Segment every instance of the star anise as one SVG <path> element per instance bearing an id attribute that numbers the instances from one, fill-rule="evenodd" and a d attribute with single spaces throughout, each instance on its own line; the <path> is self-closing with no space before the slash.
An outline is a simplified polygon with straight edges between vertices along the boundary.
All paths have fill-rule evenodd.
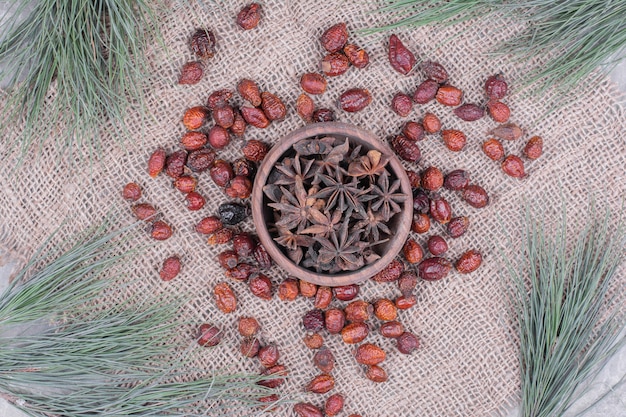
<path id="1" fill-rule="evenodd" d="M 320 160 L 316 161 L 316 165 L 319 167 L 318 174 L 322 174 L 325 172 L 330 175 L 338 168 L 350 150 L 349 140 L 346 138 L 345 142 L 339 145 L 333 147 L 331 151 Z M 318 177 L 315 178 L 319 181 Z"/>
<path id="2" fill-rule="evenodd" d="M 305 228 L 309 217 L 309 212 L 311 208 L 317 200 L 308 195 L 304 187 L 301 179 L 296 178 L 295 185 L 293 193 L 284 187 L 280 187 L 283 194 L 283 198 L 281 198 L 281 202 L 267 204 L 271 207 L 281 212 L 280 220 L 276 221 L 276 225 L 292 230 L 296 228 L 298 232 Z"/>
<path id="3" fill-rule="evenodd" d="M 316 198 L 326 199 L 326 210 L 330 210 L 336 206 L 342 212 L 349 208 L 354 211 L 365 215 L 365 209 L 362 203 L 371 197 L 366 195 L 371 189 L 363 190 L 359 187 L 359 183 L 357 177 L 352 177 L 347 183 L 344 176 L 346 172 L 341 167 L 337 166 L 334 171 L 334 176 L 323 174 L 318 175 L 325 186 L 321 190 L 312 196 Z"/>
<path id="4" fill-rule="evenodd" d="M 362 231 L 358 230 L 350 234 L 349 231 L 349 219 L 346 219 L 340 228 L 339 232 L 335 231 L 331 232 L 329 238 L 319 237 L 315 239 L 320 243 L 321 247 L 318 252 L 318 262 L 325 264 L 333 264 L 335 268 L 331 268 L 329 272 L 348 271 L 352 271 L 358 269 L 364 265 L 364 260 L 361 254 L 364 248 L 364 242 L 358 240 Z"/>
<path id="5" fill-rule="evenodd" d="M 309 212 L 312 225 L 303 230 L 300 233 L 318 235 L 326 238 L 331 232 L 336 231 L 341 223 L 342 216 L 349 218 L 350 217 L 349 213 L 345 213 L 339 210 L 335 210 L 331 215 L 327 210 L 324 214 L 319 210 L 313 207 Z"/>
<path id="6" fill-rule="evenodd" d="M 363 230 L 364 238 L 368 240 L 370 243 L 375 242 L 375 244 L 384 243 L 380 239 L 380 232 L 385 233 L 389 237 L 392 233 L 386 224 L 386 220 L 381 212 L 374 212 L 370 206 L 365 216 L 360 215 L 358 216 L 362 219 L 353 225 L 353 230 Z"/>
<path id="7" fill-rule="evenodd" d="M 329 153 L 332 151 L 335 141 L 335 137 L 325 137 L 320 139 L 312 139 L 302 140 L 293 145 L 294 150 L 299 154 L 304 156 L 317 155 L 324 155 Z"/>
<path id="8" fill-rule="evenodd" d="M 275 167 L 282 175 L 273 183 L 277 185 L 291 185 L 295 184 L 296 178 L 300 178 L 304 182 L 308 179 L 313 177 L 318 167 L 316 166 L 312 169 L 315 159 L 307 159 L 303 158 L 301 159 L 299 154 L 297 154 L 292 158 L 284 158 L 282 162 Z"/>
<path id="9" fill-rule="evenodd" d="M 299 233 L 294 233 L 290 230 L 284 227 L 278 226 L 276 228 L 278 232 L 278 237 L 274 238 L 277 243 L 282 246 L 289 250 L 296 250 L 300 246 L 309 247 L 313 245 L 315 241 L 311 236 L 307 236 Z"/>
<path id="10" fill-rule="evenodd" d="M 302 265 L 307 268 L 314 268 L 318 273 L 323 271 L 327 271 L 332 268 L 332 264 L 325 264 L 319 261 L 318 250 L 320 249 L 311 245 L 307 251 L 304 259 Z M 320 246 L 317 243 L 316 246 Z"/>
<path id="11" fill-rule="evenodd" d="M 389 182 L 389 175 L 386 171 L 379 176 L 377 184 L 373 187 L 371 191 L 375 198 L 372 203 L 371 209 L 375 211 L 380 211 L 385 221 L 388 221 L 392 215 L 401 211 L 400 203 L 404 202 L 407 198 L 407 196 L 401 192 L 397 192 L 400 188 L 400 180 L 398 179 L 390 185 Z"/>
<path id="12" fill-rule="evenodd" d="M 379 176 L 386 172 L 385 166 L 386 166 L 390 158 L 388 155 L 384 155 L 380 152 L 376 150 L 371 150 L 365 155 L 360 157 L 349 165 L 348 170 L 349 175 L 357 177 L 367 176 L 373 184 L 375 180 L 375 176 Z"/>

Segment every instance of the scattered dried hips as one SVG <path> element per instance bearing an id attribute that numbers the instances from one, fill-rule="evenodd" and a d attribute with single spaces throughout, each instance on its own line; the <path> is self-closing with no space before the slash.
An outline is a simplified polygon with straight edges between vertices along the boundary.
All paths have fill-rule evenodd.
<path id="1" fill-rule="evenodd" d="M 392 67 L 401 74 L 406 75 L 412 70 L 416 63 L 416 59 L 413 53 L 405 47 L 398 37 L 394 34 L 392 34 L 389 39 L 388 56 L 389 61 Z"/>
<path id="2" fill-rule="evenodd" d="M 391 103 L 391 109 L 397 114 L 402 117 L 407 117 L 410 113 L 412 109 L 412 99 L 406 94 L 401 92 L 397 92 L 393 97 Z"/>
<path id="3" fill-rule="evenodd" d="M 174 255 L 174 256 L 169 257 L 163 261 L 162 268 L 159 273 L 160 277 L 163 281 L 169 281 L 175 278 L 179 273 L 181 269 L 181 262 L 178 256 Z"/>
<path id="4" fill-rule="evenodd" d="M 250 30 L 256 27 L 259 23 L 261 16 L 261 6 L 257 3 L 253 3 L 248 5 L 241 9 L 236 18 L 236 22 L 242 29 L 246 30 Z"/>
<path id="5" fill-rule="evenodd" d="M 218 309 L 224 313 L 230 313 L 236 310 L 237 304 L 237 299 L 235 294 L 231 287 L 227 283 L 223 282 L 215 285 L 213 292 L 214 292 L 214 298 Z"/>
<path id="6" fill-rule="evenodd" d="M 341 50 L 346 43 L 348 38 L 348 34 L 347 30 L 346 23 L 342 22 L 332 26 L 325 31 L 321 36 L 320 41 L 323 47 L 329 52 L 337 52 Z"/>
<path id="7" fill-rule="evenodd" d="M 141 189 L 139 185 L 133 182 L 132 182 L 125 185 L 122 192 L 122 197 L 126 200 L 133 202 L 139 200 L 141 197 Z"/>
<path id="8" fill-rule="evenodd" d="M 528 158 L 532 160 L 538 159 L 542 155 L 543 149 L 543 139 L 539 136 L 534 136 L 529 139 L 523 150 L 524 155 Z"/>

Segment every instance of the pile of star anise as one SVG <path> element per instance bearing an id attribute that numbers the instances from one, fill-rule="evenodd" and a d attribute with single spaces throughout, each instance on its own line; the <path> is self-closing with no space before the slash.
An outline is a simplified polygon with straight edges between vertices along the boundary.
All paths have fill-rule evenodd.
<path id="1" fill-rule="evenodd" d="M 353 145 L 347 138 L 323 137 L 302 140 L 293 145 L 272 171 L 264 188 L 265 197 L 269 200 L 268 206 L 274 209 L 274 219 L 268 219 L 275 240 L 284 250 L 293 262 L 317 272 L 334 273 L 356 270 L 380 258 L 376 251 L 378 245 L 388 241 L 392 233 L 388 226 L 389 221 L 398 213 L 408 196 L 402 193 L 399 180 L 387 166 L 389 157 L 376 150 L 368 150 L 359 145 Z"/>

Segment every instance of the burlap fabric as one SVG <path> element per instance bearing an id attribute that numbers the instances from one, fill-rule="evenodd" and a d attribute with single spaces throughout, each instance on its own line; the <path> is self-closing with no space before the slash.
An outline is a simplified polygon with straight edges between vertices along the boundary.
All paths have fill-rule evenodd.
<path id="1" fill-rule="evenodd" d="M 135 283 L 125 293 L 110 297 L 150 294 L 157 299 L 164 294 L 184 295 L 189 301 L 180 313 L 185 323 L 178 338 L 189 341 L 197 324 L 214 322 L 225 328 L 225 340 L 216 348 L 201 352 L 200 366 L 231 372 L 259 372 L 258 361 L 243 358 L 238 351 L 237 317 L 247 315 L 256 317 L 262 325 L 262 341 L 279 345 L 282 363 L 289 368 L 291 377 L 282 390 L 322 406 L 325 395 L 301 395 L 304 385 L 318 373 L 312 365 L 313 353 L 302 344 L 301 316 L 313 306 L 311 300 L 300 298 L 293 302 L 265 301 L 251 295 L 244 283 L 231 283 L 240 299 L 236 313 L 225 315 L 216 309 L 212 296 L 213 285 L 226 279 L 215 258 L 224 247 L 209 247 L 204 237 L 194 232 L 194 226 L 202 217 L 216 213 L 219 204 L 229 199 L 205 173 L 199 176 L 199 192 L 208 198 L 206 208 L 194 213 L 184 208 L 184 198 L 164 175 L 152 180 L 145 171 L 148 156 L 158 145 L 174 151 L 184 130 L 180 120 L 186 107 L 203 104 L 211 91 L 232 88 L 244 77 L 256 80 L 262 89 L 275 93 L 287 103 L 288 117 L 264 130 L 249 128 L 244 137 L 272 143 L 304 123 L 294 112 L 301 74 L 318 70 L 323 51 L 317 39 L 326 27 L 346 20 L 353 42 L 367 49 L 372 63 L 364 70 L 352 68 L 344 75 L 328 79 L 328 92 L 314 98 L 317 106 L 336 109 L 338 119 L 370 130 L 383 139 L 397 132 L 404 120 L 390 110 L 389 104 L 396 91 L 411 93 L 424 76 L 418 72 L 406 77 L 392 70 L 387 59 L 387 34 L 360 35 L 355 31 L 388 22 L 388 16 L 371 13 L 362 2 L 329 1 L 319 2 L 264 0 L 263 19 L 257 30 L 243 31 L 235 25 L 234 17 L 245 1 L 194 6 L 193 13 L 181 6 L 160 21 L 168 53 L 156 45 L 151 53 L 152 78 L 147 92 L 149 112 L 155 117 L 142 125 L 139 118 L 129 114 L 129 123 L 137 141 L 122 148 L 112 137 L 106 137 L 100 163 L 81 169 L 61 160 L 48 141 L 40 158 L 14 170 L 15 157 L 7 152 L 3 141 L 3 162 L 0 166 L 0 242 L 8 255 L 26 260 L 47 235 L 67 220 L 59 239 L 101 220 L 111 210 L 119 207 L 124 214 L 113 221 L 124 226 L 134 221 L 129 204 L 121 199 L 121 188 L 131 180 L 143 186 L 143 201 L 154 204 L 176 231 L 170 240 L 153 245 L 124 271 Z M 568 213 L 574 228 L 579 227 L 590 196 L 594 195 L 599 206 L 617 207 L 626 193 L 626 119 L 613 86 L 607 80 L 597 87 L 582 85 L 566 99 L 555 96 L 525 98 L 515 92 L 505 99 L 512 111 L 512 120 L 528 130 L 523 140 L 504 144 L 508 153 L 520 155 L 527 138 L 534 134 L 544 137 L 545 153 L 539 160 L 526 164 L 529 175 L 524 181 L 506 177 L 496 163 L 484 156 L 480 146 L 495 123 L 488 118 L 472 123 L 463 122 L 437 103 L 416 107 L 409 119 L 419 119 L 428 110 L 441 117 L 444 127 L 464 130 L 469 139 L 465 151 L 454 154 L 445 148 L 439 135 L 420 143 L 424 159 L 407 167 L 418 171 L 433 164 L 445 171 L 463 167 L 490 193 L 491 205 L 481 210 L 471 208 L 452 193 L 442 192 L 452 203 L 455 214 L 471 216 L 471 232 L 450 243 L 449 259 L 454 260 L 464 251 L 472 247 L 484 253 L 484 265 L 476 272 L 465 276 L 454 272 L 440 282 L 421 282 L 417 287 L 418 306 L 400 313 L 399 320 L 421 338 L 421 349 L 409 357 L 398 353 L 393 342 L 372 331 L 367 341 L 381 346 L 389 353 L 383 365 L 390 379 L 381 385 L 369 381 L 340 337 L 325 335 L 325 343 L 336 354 L 335 391 L 346 395 L 346 412 L 369 416 L 485 416 L 500 413 L 516 401 L 518 387 L 516 347 L 511 336 L 499 276 L 503 268 L 498 248 L 512 256 L 520 250 L 516 239 L 522 227 L 521 208 L 525 200 L 548 208 L 558 206 L 561 194 L 569 198 Z M 485 77 L 503 71 L 514 90 L 521 75 L 540 62 L 518 64 L 507 58 L 488 58 L 486 51 L 521 27 L 504 18 L 446 28 L 430 28 L 396 31 L 404 43 L 422 59 L 438 60 L 449 70 L 451 83 L 464 89 L 466 102 L 484 103 L 482 88 Z M 179 87 L 176 82 L 181 65 L 193 58 L 186 43 L 191 31 L 203 24 L 215 31 L 220 46 L 200 85 Z M 346 88 L 369 88 L 374 102 L 360 113 L 348 114 L 336 108 L 336 99 Z M 157 271 L 163 259 L 175 253 L 183 256 L 183 272 L 172 282 L 161 282 Z M 400 294 L 394 284 L 363 283 L 361 297 L 369 301 Z M 236 139 L 218 155 L 228 161 L 240 156 L 242 140 Z M 152 244 L 146 232 L 136 229 L 129 246 Z M 286 275 L 276 266 L 268 273 L 276 286 Z M 546 116 L 549 102 L 572 102 Z M 287 406 L 276 415 L 292 415 Z M 559 210 L 547 210 L 544 216 L 553 217 Z M 412 236 L 425 245 L 427 236 Z M 432 234 L 445 232 L 434 224 Z M 251 221 L 241 227 L 251 232 Z"/>

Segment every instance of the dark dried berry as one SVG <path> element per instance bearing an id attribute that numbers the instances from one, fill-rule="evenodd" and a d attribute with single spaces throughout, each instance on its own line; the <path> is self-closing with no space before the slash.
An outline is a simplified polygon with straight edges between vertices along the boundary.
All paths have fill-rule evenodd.
<path id="1" fill-rule="evenodd" d="M 227 195 L 232 198 L 246 199 L 246 198 L 250 197 L 252 190 L 252 183 L 250 179 L 244 176 L 235 176 L 228 186 L 224 190 Z"/>
<path id="2" fill-rule="evenodd" d="M 335 115 L 333 110 L 325 108 L 321 108 L 313 112 L 312 118 L 313 122 L 327 122 L 334 121 L 335 119 Z"/>
<path id="3" fill-rule="evenodd" d="M 354 88 L 346 91 L 340 96 L 339 101 L 339 105 L 344 111 L 351 112 L 357 112 L 362 110 L 370 104 L 372 100 L 372 98 L 368 90 L 359 88 Z"/>
<path id="4" fill-rule="evenodd" d="M 216 156 L 215 150 L 210 149 L 206 148 L 190 152 L 188 156 L 186 164 L 192 171 L 199 172 L 203 172 L 210 168 L 213 164 L 215 160 Z"/>
<path id="5" fill-rule="evenodd" d="M 324 315 L 322 310 L 318 309 L 314 309 L 306 313 L 303 318 L 303 325 L 306 331 L 318 332 L 324 328 Z"/>
<path id="6" fill-rule="evenodd" d="M 424 61 L 420 66 L 426 77 L 434 80 L 441 84 L 446 82 L 448 79 L 448 74 L 444 67 L 440 64 L 436 62 L 432 61 Z"/>
<path id="7" fill-rule="evenodd" d="M 422 173 L 422 178 L 421 180 L 422 188 L 429 191 L 435 191 L 439 189 L 443 185 L 444 181 L 444 177 L 442 172 L 437 168 L 432 166 L 425 169 Z"/>
<path id="8" fill-rule="evenodd" d="M 382 270 L 372 277 L 373 280 L 377 282 L 391 282 L 397 280 L 403 272 L 405 268 L 404 264 L 396 259 L 394 259 Z"/>
<path id="9" fill-rule="evenodd" d="M 132 182 L 125 185 L 122 192 L 122 195 L 124 199 L 132 202 L 139 200 L 140 197 L 141 199 L 141 189 L 139 185 L 133 182 Z"/>
<path id="10" fill-rule="evenodd" d="M 369 303 L 365 301 L 361 300 L 355 300 L 350 303 L 345 307 L 344 311 L 346 314 L 346 319 L 350 322 L 364 322 L 368 320 L 373 313 L 373 306 Z"/>
<path id="11" fill-rule="evenodd" d="M 422 260 L 423 256 L 423 251 L 420 245 L 416 241 L 412 239 L 408 239 L 405 244 L 403 248 L 403 253 L 407 262 L 413 264 L 418 263 Z"/>
<path id="12" fill-rule="evenodd" d="M 213 118 L 217 126 L 227 129 L 233 125 L 234 121 L 234 111 L 232 107 L 228 105 L 225 105 L 214 108 L 212 114 Z M 209 134 L 209 142 L 210 140 L 210 132 Z M 212 143 L 210 144 L 215 147 Z"/>
<path id="13" fill-rule="evenodd" d="M 428 194 L 422 189 L 418 189 L 413 192 L 413 205 L 414 213 L 428 213 L 429 209 L 430 201 Z"/>
<path id="14" fill-rule="evenodd" d="M 272 264 L 271 258 L 262 244 L 258 243 L 255 248 L 253 254 L 255 259 L 259 265 L 260 268 L 265 269 L 269 269 Z"/>
<path id="15" fill-rule="evenodd" d="M 178 79 L 178 84 L 185 85 L 191 85 L 196 84 L 202 79 L 203 73 L 203 64 L 198 61 L 194 61 L 186 63 L 182 66 L 181 72 Z"/>
<path id="16" fill-rule="evenodd" d="M 242 116 L 246 123 L 258 128 L 265 128 L 269 126 L 270 122 L 263 110 L 259 108 L 247 105 L 243 105 L 240 109 Z"/>
<path id="17" fill-rule="evenodd" d="M 215 125 L 209 130 L 208 135 L 208 142 L 214 149 L 218 150 L 226 147 L 230 142 L 230 137 L 229 133 L 225 128 L 218 125 Z"/>
<path id="18" fill-rule="evenodd" d="M 297 279 L 291 278 L 287 278 L 279 285 L 278 292 L 278 296 L 280 300 L 287 301 L 292 301 L 296 299 L 299 293 L 298 283 Z"/>
<path id="19" fill-rule="evenodd" d="M 338 415 L 342 411 L 344 404 L 344 397 L 340 394 L 333 394 L 326 399 L 324 410 L 325 415 L 330 417 Z"/>
<path id="20" fill-rule="evenodd" d="M 339 286 L 333 288 L 334 297 L 341 301 L 351 301 L 359 294 L 360 286 L 356 284 L 352 284 L 350 285 Z"/>
<path id="21" fill-rule="evenodd" d="M 325 327 L 330 334 L 337 334 L 341 332 L 345 325 L 345 314 L 342 310 L 335 308 L 329 309 L 325 312 Z"/>
<path id="22" fill-rule="evenodd" d="M 233 225 L 237 224 L 246 219 L 249 215 L 249 211 L 248 206 L 242 204 L 236 203 L 228 202 L 220 205 L 218 209 L 219 217 L 223 224 L 229 225 Z"/>
<path id="23" fill-rule="evenodd" d="M 469 227 L 469 218 L 464 216 L 460 217 L 453 217 L 450 221 L 446 226 L 448 235 L 453 238 L 457 238 L 461 236 L 466 232 Z"/>
<path id="24" fill-rule="evenodd" d="M 273 344 L 262 347 L 259 350 L 257 356 L 262 366 L 269 368 L 277 364 L 280 356 L 278 348 Z"/>
<path id="25" fill-rule="evenodd" d="M 486 206 L 489 202 L 489 198 L 486 191 L 482 187 L 478 185 L 473 184 L 468 186 L 463 190 L 462 198 L 469 204 L 473 207 L 478 208 L 482 208 Z"/>
<path id="26" fill-rule="evenodd" d="M 449 130 L 442 130 L 442 138 L 446 147 L 450 150 L 454 152 L 460 152 L 465 147 L 467 140 L 466 136 L 462 131 L 456 130 L 451 129 Z"/>
<path id="27" fill-rule="evenodd" d="M 224 244 L 230 242 L 231 238 L 232 240 L 233 233 L 232 229 L 228 228 L 223 228 L 218 230 L 212 234 L 208 237 L 207 242 L 210 245 Z"/>
<path id="28" fill-rule="evenodd" d="M 421 152 L 419 146 L 415 143 L 406 138 L 404 135 L 398 135 L 391 140 L 391 144 L 394 150 L 399 157 L 409 162 L 418 162 L 421 158 Z"/>
<path id="29" fill-rule="evenodd" d="M 342 49 L 346 43 L 348 38 L 348 34 L 346 24 L 342 22 L 332 26 L 325 31 L 321 36 L 320 41 L 323 47 L 329 52 L 336 52 Z"/>
<path id="30" fill-rule="evenodd" d="M 396 321 L 388 321 L 390 322 L 383 323 L 380 328 L 380 332 L 383 337 L 390 338 L 396 338 L 404 333 L 404 326 L 400 322 Z"/>
<path id="31" fill-rule="evenodd" d="M 449 203 L 443 197 L 439 196 L 434 196 L 431 200 L 429 213 L 432 218 L 440 224 L 444 224 L 448 223 L 451 219 L 452 215 L 452 211 Z"/>
<path id="32" fill-rule="evenodd" d="M 187 194 L 185 199 L 185 203 L 188 209 L 194 211 L 201 209 L 205 204 L 205 200 L 203 196 L 198 193 L 194 191 Z"/>
<path id="33" fill-rule="evenodd" d="M 451 269 L 452 265 L 447 259 L 439 257 L 433 257 L 424 260 L 419 264 L 418 269 L 418 273 L 419 277 L 425 280 L 431 281 L 443 279 L 447 275 Z"/>
<path id="34" fill-rule="evenodd" d="M 229 101 L 232 97 L 233 93 L 230 89 L 223 89 L 221 90 L 217 90 L 212 92 L 209 96 L 207 100 L 207 106 L 209 109 L 214 110 L 219 107 L 227 106 Z"/>
<path id="35" fill-rule="evenodd" d="M 301 76 L 300 81 L 300 85 L 303 90 L 308 93 L 315 95 L 324 93 L 326 91 L 327 83 L 326 79 L 322 75 L 318 73 L 306 73 Z"/>
<path id="36" fill-rule="evenodd" d="M 245 232 L 241 232 L 233 235 L 233 249 L 239 257 L 246 257 L 251 256 L 256 245 L 254 240 L 249 233 Z"/>
<path id="37" fill-rule="evenodd" d="M 255 318 L 251 317 L 241 317 L 238 321 L 238 330 L 240 334 L 244 337 L 250 337 L 257 333 L 260 327 L 259 323 Z"/>
<path id="38" fill-rule="evenodd" d="M 413 95 L 413 99 L 416 103 L 421 104 L 425 104 L 436 98 L 439 85 L 436 81 L 431 79 L 427 79 L 418 85 Z"/>
<path id="39" fill-rule="evenodd" d="M 233 169 L 235 176 L 244 176 L 252 180 L 253 180 L 257 169 L 256 164 L 244 158 L 238 158 L 232 163 Z"/>
<path id="40" fill-rule="evenodd" d="M 543 139 L 539 136 L 534 136 L 529 139 L 523 150 L 524 155 L 528 158 L 532 160 L 538 159 L 542 155 L 543 147 Z"/>
<path id="41" fill-rule="evenodd" d="M 332 291 L 330 287 L 324 286 L 320 286 L 316 293 L 314 305 L 315 308 L 324 310 L 329 306 L 332 300 Z"/>
<path id="42" fill-rule="evenodd" d="M 464 170 L 458 170 L 452 171 L 446 175 L 444 181 L 443 185 L 446 189 L 454 191 L 460 191 L 464 189 L 469 183 L 470 177 L 468 172 Z"/>
<path id="43" fill-rule="evenodd" d="M 403 310 L 408 309 L 416 305 L 417 301 L 415 295 L 413 295 L 407 296 L 403 295 L 398 297 L 397 297 L 394 302 L 397 309 Z"/>
<path id="44" fill-rule="evenodd" d="M 353 44 L 347 44 L 343 49 L 344 54 L 347 56 L 351 64 L 358 69 L 362 69 L 366 67 L 369 63 L 369 56 L 365 50 Z"/>
<path id="45" fill-rule="evenodd" d="M 415 233 L 422 234 L 427 232 L 430 228 L 430 220 L 427 214 L 423 213 L 415 213 L 413 217 L 411 228 Z"/>
<path id="46" fill-rule="evenodd" d="M 322 374 L 317 376 L 307 384 L 305 390 L 311 392 L 315 393 L 322 394 L 326 393 L 333 389 L 335 384 L 334 378 L 329 374 Z"/>
<path id="47" fill-rule="evenodd" d="M 175 278 L 179 273 L 181 269 L 181 262 L 178 256 L 174 255 L 174 256 L 169 257 L 163 261 L 162 268 L 159 273 L 160 277 L 163 281 L 169 281 Z"/>
<path id="48" fill-rule="evenodd" d="M 490 99 L 500 100 L 507 94 L 508 86 L 501 73 L 488 77 L 485 83 L 485 91 L 487 95 Z"/>
<path id="49" fill-rule="evenodd" d="M 218 217 L 214 216 L 209 216 L 204 218 L 196 225 L 195 229 L 198 233 L 205 234 L 210 234 L 222 229 L 223 225 L 221 221 Z"/>
<path id="50" fill-rule="evenodd" d="M 259 162 L 263 160 L 269 150 L 268 145 L 258 140 L 253 139 L 248 141 L 242 149 L 244 156 L 247 160 L 255 162 Z"/>
<path id="51" fill-rule="evenodd" d="M 203 106 L 196 106 L 186 110 L 183 116 L 183 125 L 189 130 L 195 130 L 201 128 L 207 120 L 209 116 L 209 109 Z"/>
<path id="52" fill-rule="evenodd" d="M 429 250 L 432 255 L 437 256 L 444 254 L 448 249 L 448 245 L 444 238 L 438 235 L 434 235 L 429 238 L 427 245 Z"/>
<path id="53" fill-rule="evenodd" d="M 450 85 L 442 85 L 438 90 L 436 94 L 436 98 L 439 103 L 446 106 L 457 106 L 461 104 L 463 96 L 462 90 Z"/>
<path id="54" fill-rule="evenodd" d="M 410 113 L 412 109 L 412 102 L 411 97 L 404 93 L 398 92 L 393 96 L 391 103 L 391 109 L 397 114 L 402 117 L 407 117 Z"/>
<path id="55" fill-rule="evenodd" d="M 484 109 L 476 104 L 470 103 L 466 103 L 454 109 L 454 114 L 461 119 L 469 122 L 478 120 L 483 117 L 485 112 Z"/>
<path id="56" fill-rule="evenodd" d="M 419 123 L 413 121 L 409 121 L 404 124 L 402 131 L 402 134 L 408 139 L 412 141 L 420 141 L 424 139 L 424 130 L 423 126 Z"/>
<path id="57" fill-rule="evenodd" d="M 216 346 L 221 341 L 222 333 L 220 329 L 216 326 L 209 324 L 203 324 L 199 326 L 196 338 L 198 343 L 199 344 L 204 347 L 209 347 Z"/>
<path id="58" fill-rule="evenodd" d="M 242 29 L 246 30 L 250 30 L 256 27 L 259 23 L 261 16 L 261 6 L 257 3 L 253 3 L 248 5 L 241 9 L 236 18 L 236 22 Z"/>
<path id="59" fill-rule="evenodd" d="M 517 178 L 522 178 L 526 177 L 523 161 L 518 157 L 514 155 L 508 155 L 501 164 L 501 167 L 504 173 L 512 177 Z"/>
<path id="60" fill-rule="evenodd" d="M 240 353 L 246 357 L 251 358 L 255 357 L 258 353 L 260 348 L 260 343 L 258 339 L 254 337 L 249 338 L 242 339 L 240 346 Z"/>
<path id="61" fill-rule="evenodd" d="M 410 354 L 414 351 L 419 347 L 419 339 L 413 334 L 409 332 L 405 332 L 396 339 L 398 349 L 401 353 L 406 354 Z"/>
<path id="62" fill-rule="evenodd" d="M 272 298 L 272 285 L 271 281 L 268 277 L 263 274 L 258 274 L 258 275 L 250 279 L 249 284 L 250 291 L 256 296 L 262 299 L 269 300 Z"/>
<path id="63" fill-rule="evenodd" d="M 228 278 L 241 282 L 245 282 L 254 274 L 258 273 L 258 267 L 247 263 L 241 263 L 231 269 L 227 270 L 225 274 Z"/>
<path id="64" fill-rule="evenodd" d="M 172 234 L 172 230 L 170 226 L 166 223 L 162 221 L 157 221 L 152 224 L 151 231 L 151 237 L 156 240 L 162 241 L 163 240 L 167 240 Z"/>
<path id="65" fill-rule="evenodd" d="M 286 114 L 286 108 L 283 102 L 275 95 L 266 91 L 261 94 L 262 100 L 261 106 L 265 114 L 270 121 L 281 120 L 285 118 Z"/>
<path id="66" fill-rule="evenodd" d="M 461 273 L 465 274 L 470 273 L 474 271 L 479 268 L 482 262 L 482 256 L 479 251 L 473 250 L 469 250 L 461 255 L 455 266 L 457 270 Z"/>
<path id="67" fill-rule="evenodd" d="M 134 215 L 140 220 L 144 220 L 151 219 L 155 216 L 157 212 L 155 208 L 151 204 L 145 203 L 141 203 L 135 205 L 131 207 Z"/>
<path id="68" fill-rule="evenodd" d="M 207 144 L 208 139 L 205 133 L 194 131 L 187 131 L 183 136 L 180 141 L 184 149 L 190 151 L 194 151 L 202 148 Z"/>
<path id="69" fill-rule="evenodd" d="M 409 180 L 410 185 L 412 189 L 416 189 L 420 187 L 421 185 L 421 178 L 419 174 L 412 170 L 405 170 L 407 176 Z"/>
<path id="70" fill-rule="evenodd" d="M 435 114 L 431 113 L 425 113 L 422 122 L 423 127 L 426 133 L 433 134 L 431 133 L 436 133 L 441 130 L 442 125 L 440 120 Z"/>
<path id="71" fill-rule="evenodd" d="M 256 82 L 252 80 L 248 79 L 244 79 L 239 82 L 237 86 L 237 90 L 241 96 L 244 100 L 250 102 L 252 106 L 257 107 L 261 105 L 262 100 L 260 90 Z"/>
<path id="72" fill-rule="evenodd" d="M 218 255 L 218 262 L 223 268 L 228 270 L 237 266 L 239 262 L 237 253 L 233 250 L 225 250 Z"/>
<path id="73" fill-rule="evenodd" d="M 197 29 L 190 39 L 190 47 L 192 52 L 201 59 L 206 59 L 211 58 L 215 55 L 216 42 L 214 34 L 210 30 L 202 29 Z"/>
<path id="74" fill-rule="evenodd" d="M 389 39 L 388 58 L 391 65 L 395 70 L 404 75 L 408 74 L 416 64 L 416 59 L 413 53 L 407 49 L 395 34 L 392 34 Z"/>
<path id="75" fill-rule="evenodd" d="M 223 282 L 215 285 L 213 290 L 214 296 L 215 301 L 217 306 L 220 311 L 226 314 L 230 313 L 236 310 L 237 304 L 237 299 L 235 294 L 233 290 L 228 283 Z M 219 262 L 222 262 L 221 258 Z"/>
<path id="76" fill-rule="evenodd" d="M 187 157 L 187 151 L 181 150 L 173 153 L 167 157 L 165 165 L 165 173 L 172 178 L 177 178 L 182 175 L 184 171 L 184 167 Z"/>
<path id="77" fill-rule="evenodd" d="M 353 322 L 344 327 L 341 331 L 342 340 L 347 344 L 354 344 L 359 343 L 367 337 L 369 333 L 369 329 L 366 323 L 360 321 L 356 321 L 358 322 Z"/>
<path id="78" fill-rule="evenodd" d="M 495 160 L 501 160 L 504 156 L 504 148 L 502 144 L 499 140 L 493 138 L 489 139 L 482 144 L 482 150 L 490 159 Z"/>
<path id="79" fill-rule="evenodd" d="M 513 123 L 509 123 L 498 126 L 488 133 L 493 135 L 501 139 L 512 141 L 519 139 L 523 134 L 523 130 L 517 125 Z"/>
<path id="80" fill-rule="evenodd" d="M 148 172 L 151 177 L 154 178 L 164 169 L 166 161 L 166 151 L 162 148 L 158 148 L 150 155 L 148 162 Z"/>
<path id="81" fill-rule="evenodd" d="M 197 179 L 188 175 L 184 175 L 177 178 L 174 182 L 174 187 L 178 190 L 183 193 L 188 193 L 194 191 L 196 188 L 197 183 Z"/>
<path id="82" fill-rule="evenodd" d="M 321 69 L 323 73 L 327 76 L 332 77 L 341 75 L 349 69 L 350 63 L 347 57 L 343 53 L 338 52 L 328 54 L 324 57 L 321 63 Z"/>

